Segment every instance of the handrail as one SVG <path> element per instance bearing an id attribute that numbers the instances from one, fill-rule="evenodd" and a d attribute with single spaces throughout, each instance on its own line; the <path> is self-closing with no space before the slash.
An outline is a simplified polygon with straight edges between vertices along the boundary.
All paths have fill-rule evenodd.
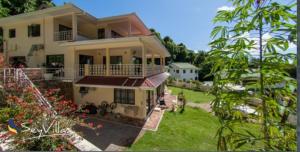
<path id="1" fill-rule="evenodd" d="M 33 89 L 34 90 L 33 93 L 34 96 L 39 103 L 40 105 L 44 106 L 48 109 L 53 112 L 54 115 L 57 115 L 57 113 L 53 108 L 52 106 L 47 99 L 43 96 L 39 90 L 28 77 L 24 72 L 22 69 L 4 68 L 3 71 L 3 78 L 4 84 L 6 83 L 6 79 L 9 78 L 8 80 L 12 78 L 13 78 L 13 81 L 18 84 L 18 86 L 22 87 L 23 88 L 27 88 L 29 87 Z"/>

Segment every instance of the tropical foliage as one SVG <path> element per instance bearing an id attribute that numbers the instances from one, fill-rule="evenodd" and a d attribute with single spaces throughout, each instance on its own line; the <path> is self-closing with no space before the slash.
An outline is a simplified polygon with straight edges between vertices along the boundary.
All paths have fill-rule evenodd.
<path id="1" fill-rule="evenodd" d="M 158 38 L 171 54 L 171 57 L 166 60 L 168 64 L 174 62 L 187 62 L 192 64 L 202 69 L 200 70 L 199 75 L 199 79 L 202 80 L 212 80 L 212 77 L 207 75 L 210 73 L 211 68 L 211 64 L 210 64 L 207 62 L 206 62 L 208 54 L 206 51 L 200 50 L 196 51 L 188 49 L 185 44 L 181 43 L 177 44 L 171 37 L 167 36 L 166 35 L 163 39 L 161 36 L 161 34 L 153 29 L 150 29 L 152 33 L 158 37 Z"/>
<path id="2" fill-rule="evenodd" d="M 213 65 L 211 73 L 214 77 L 214 83 L 213 94 L 217 97 L 213 102 L 213 110 L 218 117 L 221 125 L 217 133 L 219 150 L 236 150 L 248 143 L 253 145 L 264 144 L 264 150 L 271 150 L 290 151 L 296 149 L 296 133 L 295 126 L 291 125 L 288 120 L 290 116 L 296 114 L 296 96 L 293 87 L 295 87 L 296 82 L 284 69 L 294 61 L 295 55 L 291 49 L 291 45 L 296 42 L 296 1 L 285 2 L 281 2 L 270 0 L 229 0 L 235 9 L 231 10 L 219 10 L 214 20 L 217 25 L 211 33 L 213 40 L 210 44 L 212 49 L 210 53 L 210 60 Z M 235 128 L 249 121 L 261 125 L 263 135 L 256 135 L 249 130 L 242 131 Z M 245 75 L 258 75 L 251 81 L 243 82 L 244 90 L 232 91 L 231 86 L 241 83 Z M 250 102 L 254 100 L 259 101 L 257 105 L 252 107 L 256 112 L 242 112 L 240 107 L 250 106 Z"/>

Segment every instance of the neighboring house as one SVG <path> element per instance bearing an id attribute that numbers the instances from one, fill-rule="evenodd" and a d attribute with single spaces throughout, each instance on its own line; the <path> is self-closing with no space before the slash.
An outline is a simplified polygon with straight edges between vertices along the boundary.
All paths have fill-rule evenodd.
<path id="1" fill-rule="evenodd" d="M 187 63 L 173 63 L 169 65 L 167 69 L 167 72 L 171 74 L 170 75 L 171 77 L 176 79 L 185 81 L 192 80 L 198 80 L 198 72 L 199 68 L 191 64 Z"/>
<path id="2" fill-rule="evenodd" d="M 64 71 L 59 71 L 64 80 L 67 80 L 73 84 L 74 99 L 76 103 L 83 104 L 87 102 L 99 105 L 104 101 L 110 103 L 114 102 L 118 104 L 114 112 L 130 117 L 141 119 L 145 119 L 148 113 L 152 110 L 156 103 L 157 97 L 163 93 L 164 89 L 164 83 L 169 74 L 164 73 L 165 58 L 170 56 L 170 54 L 157 37 L 152 35 L 149 30 L 135 13 L 117 16 L 102 18 L 97 18 L 80 9 L 72 4 L 65 4 L 65 5 L 4 18 L 0 18 L 0 25 L 4 33 L 4 52 L 5 58 L 10 64 L 23 63 L 32 68 L 46 67 L 59 69 Z"/>

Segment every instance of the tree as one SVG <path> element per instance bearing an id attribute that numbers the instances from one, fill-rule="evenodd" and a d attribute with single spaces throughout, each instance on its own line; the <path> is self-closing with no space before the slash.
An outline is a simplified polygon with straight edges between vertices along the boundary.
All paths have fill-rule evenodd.
<path id="1" fill-rule="evenodd" d="M 295 150 L 296 146 L 296 132 L 294 127 L 288 123 L 288 116 L 296 113 L 296 97 L 291 87 L 296 85 L 295 81 L 284 69 L 289 62 L 295 58 L 295 54 L 291 53 L 285 53 L 289 48 L 290 43 L 294 43 L 296 38 L 296 16 L 295 11 L 296 1 L 286 4 L 270 0 L 229 0 L 233 3 L 234 11 L 225 10 L 219 11 L 214 19 L 214 23 L 220 23 L 220 25 L 216 26 L 211 33 L 213 40 L 210 44 L 212 49 L 209 63 L 214 64 L 211 73 L 214 77 L 213 93 L 217 97 L 213 102 L 213 110 L 219 118 L 221 125 L 217 133 L 219 150 L 232 150 L 237 149 L 246 144 L 258 145 L 260 143 L 264 144 L 263 150 L 275 150 L 288 151 Z M 258 74 L 257 82 L 244 84 L 245 90 L 239 92 L 235 91 L 231 91 L 230 84 L 239 84 L 242 77 L 248 74 Z M 263 135 L 255 134 L 248 130 L 238 129 L 238 126 L 244 125 L 250 120 L 261 126 L 263 131 Z M 253 107 L 257 113 L 250 114 L 241 112 L 238 107 L 248 105 L 252 99 L 256 99 L 261 102 L 257 107 Z M 254 87 L 259 91 L 252 94 L 248 93 L 250 87 Z M 258 58 L 255 62 L 250 63 L 249 59 Z M 254 54 L 249 52 L 255 52 Z M 285 84 L 280 86 L 279 84 Z"/>
<path id="2" fill-rule="evenodd" d="M 54 6 L 54 3 L 52 3 L 52 0 L 1 0 L 0 3 L 0 17 L 4 17 L 13 15 L 17 15 L 23 13 L 31 12 L 42 8 L 45 8 L 45 6 L 51 7 Z M 42 7 L 40 6 L 44 5 L 44 7 Z"/>

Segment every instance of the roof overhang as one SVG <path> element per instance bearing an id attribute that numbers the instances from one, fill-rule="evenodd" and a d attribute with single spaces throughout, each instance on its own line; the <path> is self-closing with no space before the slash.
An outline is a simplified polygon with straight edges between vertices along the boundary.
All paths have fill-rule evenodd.
<path id="1" fill-rule="evenodd" d="M 74 50 L 88 50 L 97 49 L 112 48 L 129 47 L 133 47 L 145 45 L 148 48 L 156 51 L 167 57 L 171 56 L 167 49 L 163 46 L 159 39 L 154 36 L 138 36 L 136 37 L 132 37 L 114 38 L 106 39 L 90 40 L 67 42 L 60 44 L 61 46 L 74 47 Z"/>
<path id="2" fill-rule="evenodd" d="M 0 19 L 0 25 L 5 25 L 14 24 L 19 22 L 23 22 L 25 21 L 39 19 L 49 17 L 53 17 L 66 15 L 76 13 L 74 14 L 80 15 L 84 15 L 91 19 L 92 20 L 96 21 L 97 19 L 88 13 L 86 12 L 74 5 L 69 3 L 66 4 L 61 6 L 51 7 L 46 9 L 38 10 L 33 12 L 25 13 L 17 15 L 6 17 Z"/>
<path id="3" fill-rule="evenodd" d="M 100 18 L 97 20 L 99 24 L 108 23 L 116 21 L 128 20 L 132 22 L 133 23 L 135 24 L 133 25 L 137 25 L 137 28 L 142 31 L 145 35 L 151 35 L 152 33 L 144 23 L 137 15 L 136 13 L 129 13 L 131 14 L 126 14 L 122 15 L 114 16 L 102 18 Z"/>

